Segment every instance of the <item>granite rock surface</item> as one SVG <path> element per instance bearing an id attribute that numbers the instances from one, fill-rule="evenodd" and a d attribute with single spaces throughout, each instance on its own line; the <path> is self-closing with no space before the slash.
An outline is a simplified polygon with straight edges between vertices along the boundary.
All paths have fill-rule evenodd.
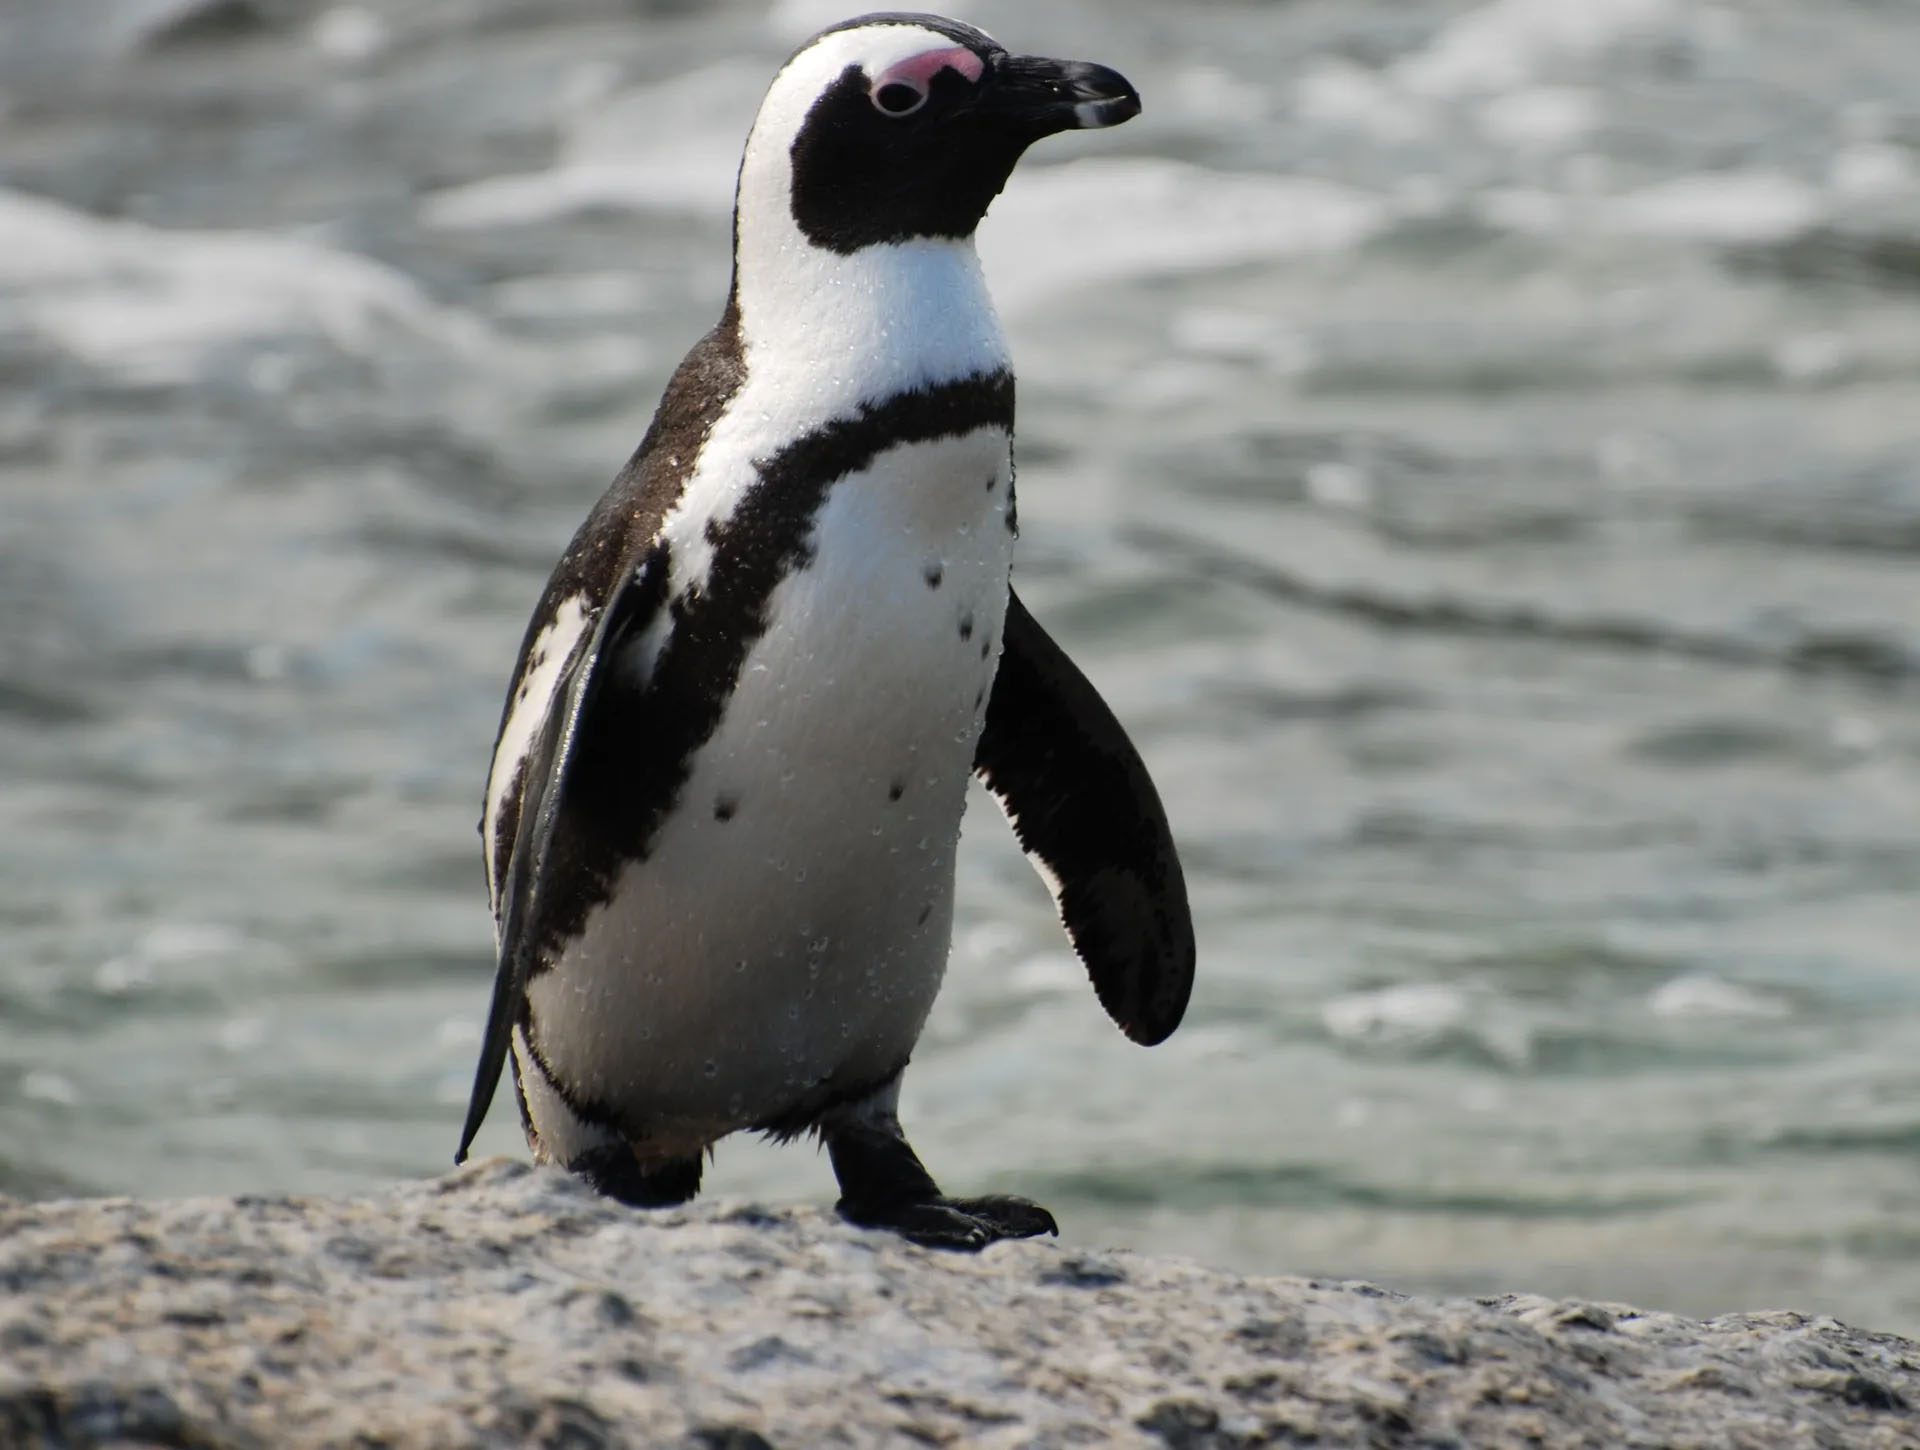
<path id="1" fill-rule="evenodd" d="M 1920 1344 L 1791 1313 L 1742 1314 L 1697 1321 L 1620 1306 L 1513 1297 L 1476 1301 L 1421 1301 L 1358 1283 L 1243 1278 L 1173 1262 L 1045 1242 L 998 1245 L 978 1258 L 935 1254 L 846 1227 L 824 1212 L 714 1203 L 642 1216 L 599 1199 L 566 1176 L 497 1160 L 365 1197 L 0 1202 L 0 1446 L 233 1447 L 701 1447 L 947 1445 L 1626 1447 L 1920 1447 Z"/>

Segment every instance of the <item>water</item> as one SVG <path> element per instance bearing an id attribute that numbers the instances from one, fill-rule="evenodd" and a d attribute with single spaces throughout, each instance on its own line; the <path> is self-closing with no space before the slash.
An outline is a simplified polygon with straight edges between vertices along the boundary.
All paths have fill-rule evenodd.
<path id="1" fill-rule="evenodd" d="M 970 816 L 952 972 L 905 1093 L 915 1141 L 954 1187 L 1032 1192 L 1080 1237 L 1253 1269 L 1371 1275 L 1405 1287 L 1582 1293 L 1692 1311 L 1787 1306 L 1920 1331 L 1920 201 L 1920 13 L 1875 2 L 1297 0 L 1288 6 L 981 3 L 965 11 L 1018 47 L 1109 61 L 1140 84 L 1148 111 L 1124 130 L 1051 142 L 1017 175 L 982 240 L 1022 370 L 1022 592 L 1107 692 L 1153 764 L 1187 854 L 1203 971 L 1183 1032 L 1144 1054 L 1107 1025 L 995 810 Z M 13 2 L 0 7 L 0 942 L 0 1189 L 29 1194 L 349 1189 L 443 1169 L 455 1140 L 491 973 L 474 819 L 507 668 L 547 566 L 640 433 L 668 368 L 715 315 L 727 276 L 726 205 L 737 145 L 778 56 L 841 7 L 504 1 L 353 6 Z M 831 1175 L 811 1151 L 728 1143 L 709 1182 L 717 1191 L 825 1201 Z M 503 1104 L 479 1149 L 521 1152 Z"/>

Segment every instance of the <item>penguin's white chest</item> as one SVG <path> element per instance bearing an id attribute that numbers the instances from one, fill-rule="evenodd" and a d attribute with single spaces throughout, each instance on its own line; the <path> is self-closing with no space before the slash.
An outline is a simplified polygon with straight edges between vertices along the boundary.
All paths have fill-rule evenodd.
<path id="1" fill-rule="evenodd" d="M 1012 554 L 1010 437 L 993 426 L 957 437 L 894 447 L 832 485 L 814 519 L 805 563 L 778 582 L 715 732 L 693 757 L 685 784 L 644 859 L 629 863 L 552 970 L 529 985 L 543 1048 L 575 1083 L 672 1136 L 709 1137 L 779 1115 L 803 1100 L 878 1082 L 904 1062 L 935 998 L 950 941 L 955 850 L 972 762 L 997 666 Z"/>

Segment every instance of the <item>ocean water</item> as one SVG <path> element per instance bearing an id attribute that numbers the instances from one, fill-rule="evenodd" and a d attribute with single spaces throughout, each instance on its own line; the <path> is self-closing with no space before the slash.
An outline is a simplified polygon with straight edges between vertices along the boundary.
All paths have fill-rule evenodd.
<path id="1" fill-rule="evenodd" d="M 904 1094 L 913 1139 L 951 1187 L 1032 1193 L 1073 1236 L 1252 1270 L 1368 1276 L 1407 1289 L 1573 1293 L 1693 1312 L 1785 1306 L 1920 1331 L 1920 239 L 1920 9 L 1864 0 L 1295 0 L 1287 5 L 983 2 L 955 7 L 1017 48 L 1105 60 L 1136 80 L 1147 111 L 1125 129 L 1050 141 L 1020 171 L 981 235 L 1022 375 L 1022 594 L 1101 686 L 1149 757 L 1185 849 L 1202 971 L 1186 1026 L 1145 1054 L 1108 1026 L 996 810 L 969 814 L 952 970 Z M 771 68 L 842 5 L 598 1 L 0 0 L 0 1191 L 30 1195 L 352 1189 L 444 1169 L 455 1142 L 492 972 L 474 821 L 507 669 L 545 570 L 643 429 L 667 371 L 718 312 L 736 151 Z M 829 1201 L 824 1159 L 737 1141 L 721 1146 L 711 1191 Z M 479 1151 L 523 1152 L 504 1100 Z"/>

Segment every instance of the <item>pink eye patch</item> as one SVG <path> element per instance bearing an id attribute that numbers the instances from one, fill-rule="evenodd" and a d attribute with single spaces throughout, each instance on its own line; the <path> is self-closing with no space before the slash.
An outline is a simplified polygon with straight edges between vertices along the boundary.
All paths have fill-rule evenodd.
<path id="1" fill-rule="evenodd" d="M 872 82 L 871 91 L 876 94 L 888 85 L 898 84 L 907 86 L 922 96 L 929 91 L 934 77 L 943 69 L 953 69 L 972 82 L 978 82 L 984 74 L 984 61 L 967 47 L 953 47 L 922 52 L 897 63 Z"/>

